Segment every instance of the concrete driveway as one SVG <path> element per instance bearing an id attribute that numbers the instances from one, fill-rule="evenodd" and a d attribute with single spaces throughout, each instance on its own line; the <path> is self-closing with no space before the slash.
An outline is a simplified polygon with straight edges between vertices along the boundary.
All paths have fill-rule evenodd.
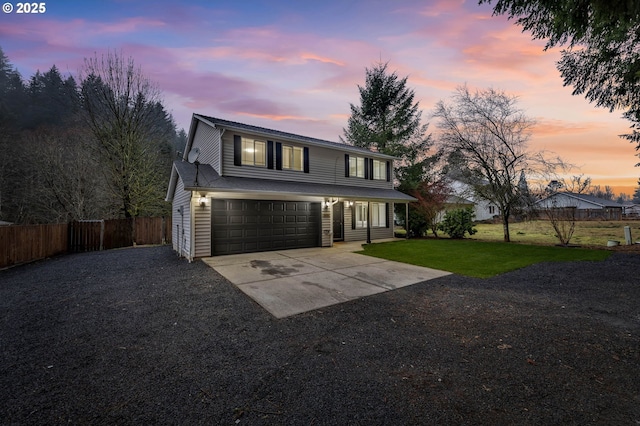
<path id="1" fill-rule="evenodd" d="M 277 318 L 282 318 L 363 297 L 403 287 L 450 274 L 448 272 L 391 261 L 353 253 L 361 249 L 361 243 L 340 243 L 331 248 L 310 248 L 212 257 L 202 259 L 205 263 L 213 268 Z"/>

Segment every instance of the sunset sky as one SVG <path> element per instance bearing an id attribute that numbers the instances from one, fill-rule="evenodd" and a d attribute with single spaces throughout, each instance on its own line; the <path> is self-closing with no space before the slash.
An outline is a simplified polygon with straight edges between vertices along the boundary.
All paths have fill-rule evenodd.
<path id="1" fill-rule="evenodd" d="M 0 14 L 0 46 L 25 80 L 37 70 L 45 71 L 55 64 L 64 75 L 77 74 L 85 58 L 114 49 L 132 58 L 162 90 L 166 108 L 172 113 L 178 126 L 187 130 L 192 112 L 334 141 L 342 134 L 350 113 L 349 103 L 359 103 L 358 84 L 364 84 L 365 68 L 389 61 L 389 69 L 407 77 L 409 86 L 415 90 L 426 122 L 437 100 L 449 98 L 456 87 L 465 83 L 472 89 L 493 87 L 518 96 L 521 109 L 537 122 L 531 140 L 531 149 L 552 151 L 581 168 L 573 173 L 592 177 L 595 184 L 612 186 L 616 192 L 633 192 L 640 174 L 633 145 L 617 137 L 630 129 L 619 113 L 593 107 L 582 96 L 571 96 L 572 88 L 564 86 L 555 65 L 561 50 L 543 51 L 544 41 L 535 41 L 504 17 L 492 17 L 490 6 L 478 6 L 476 0 L 400 1 L 367 0 L 283 1 L 132 1 L 46 1 L 43 14 L 16 14 L 17 2 L 10 1 L 14 11 Z"/>

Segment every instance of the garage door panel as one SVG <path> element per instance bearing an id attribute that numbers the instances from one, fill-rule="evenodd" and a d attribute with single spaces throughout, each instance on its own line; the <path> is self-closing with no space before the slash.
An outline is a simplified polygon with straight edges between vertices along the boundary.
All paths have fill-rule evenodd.
<path id="1" fill-rule="evenodd" d="M 244 218 L 242 216 L 236 215 L 232 215 L 228 216 L 228 223 L 232 225 L 235 224 L 241 224 L 244 222 Z"/>
<path id="2" fill-rule="evenodd" d="M 226 254 L 319 246 L 320 239 L 320 203 L 253 200 L 214 200 L 212 218 L 212 254 Z"/>
<path id="3" fill-rule="evenodd" d="M 225 239 L 226 238 L 240 238 L 244 237 L 244 234 L 242 230 L 240 229 L 231 229 L 226 232 L 223 233 Z"/>
<path id="4" fill-rule="evenodd" d="M 247 239 L 248 238 L 254 238 L 258 236 L 258 228 L 245 228 L 241 231 L 243 231 L 243 238 Z"/>
<path id="5" fill-rule="evenodd" d="M 269 237 L 273 236 L 273 230 L 270 228 L 260 228 L 258 232 L 259 232 L 259 237 Z"/>

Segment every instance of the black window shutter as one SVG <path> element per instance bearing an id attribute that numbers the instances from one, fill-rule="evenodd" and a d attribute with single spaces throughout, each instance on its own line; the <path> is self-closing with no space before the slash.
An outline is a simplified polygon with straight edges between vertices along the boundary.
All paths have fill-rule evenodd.
<path id="1" fill-rule="evenodd" d="M 364 179 L 369 179 L 369 160 L 370 159 L 366 158 L 364 160 Z"/>
<path id="2" fill-rule="evenodd" d="M 309 173 L 309 149 L 308 147 L 304 147 L 303 150 L 303 161 L 304 173 Z"/>
<path id="3" fill-rule="evenodd" d="M 386 163 L 386 181 L 389 182 L 390 182 L 391 178 L 391 163 L 392 162 L 388 161 Z"/>
<path id="4" fill-rule="evenodd" d="M 385 227 L 388 228 L 390 227 L 389 214 L 390 216 L 390 203 L 385 203 Z"/>
<path id="5" fill-rule="evenodd" d="M 369 179 L 372 180 L 374 179 L 374 161 L 375 160 L 371 159 L 368 161 L 370 162 L 369 173 Z"/>
<path id="6" fill-rule="evenodd" d="M 234 165 L 237 166 L 241 166 L 242 164 L 242 147 L 241 136 L 239 135 L 234 135 Z"/>
<path id="7" fill-rule="evenodd" d="M 350 175 L 350 163 L 349 154 L 345 154 L 345 177 L 349 177 Z"/>
<path id="8" fill-rule="evenodd" d="M 273 141 L 267 141 L 267 168 L 269 169 L 273 169 L 274 167 L 274 158 L 273 151 L 274 145 Z"/>
<path id="9" fill-rule="evenodd" d="M 351 229 L 356 229 L 356 203 L 354 202 L 351 207 Z"/>
<path id="10" fill-rule="evenodd" d="M 276 142 L 276 169 L 278 170 L 282 170 L 282 145 L 280 142 Z"/>

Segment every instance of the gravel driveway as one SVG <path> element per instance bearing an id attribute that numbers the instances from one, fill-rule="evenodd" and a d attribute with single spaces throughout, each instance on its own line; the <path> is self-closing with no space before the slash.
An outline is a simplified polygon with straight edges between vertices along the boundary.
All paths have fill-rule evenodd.
<path id="1" fill-rule="evenodd" d="M 0 423 L 5 424 L 368 424 L 640 424 L 640 254 L 615 253 L 605 263 L 543 263 L 487 280 L 450 276 L 280 320 L 274 318 L 205 264 L 177 259 L 169 247 L 145 247 L 64 256 L 0 272 Z"/>

